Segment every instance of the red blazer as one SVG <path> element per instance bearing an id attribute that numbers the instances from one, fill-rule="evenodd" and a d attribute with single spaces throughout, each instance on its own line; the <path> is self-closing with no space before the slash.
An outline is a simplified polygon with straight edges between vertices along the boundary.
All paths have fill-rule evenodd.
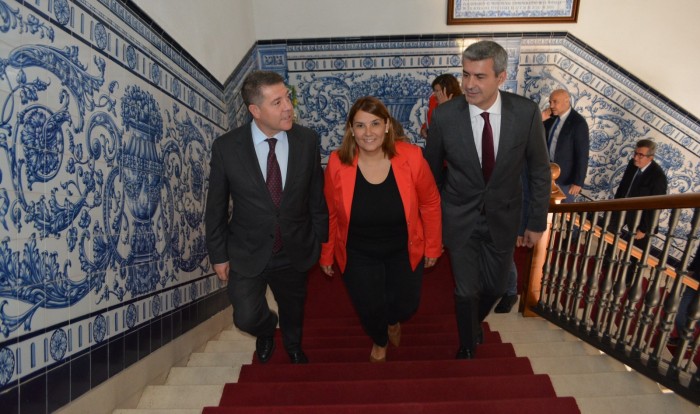
<path id="1" fill-rule="evenodd" d="M 429 167 L 423 156 L 420 148 L 406 142 L 396 142 L 397 154 L 390 160 L 404 207 L 408 231 L 408 241 L 409 259 L 414 270 L 424 256 L 436 258 L 440 256 L 442 251 L 442 236 L 440 195 Z M 346 247 L 353 195 L 357 171 L 357 155 L 352 166 L 341 164 L 337 152 L 332 152 L 325 173 L 324 191 L 329 211 L 329 242 L 322 244 L 320 265 L 331 266 L 334 262 L 334 257 L 343 273 L 347 262 Z"/>

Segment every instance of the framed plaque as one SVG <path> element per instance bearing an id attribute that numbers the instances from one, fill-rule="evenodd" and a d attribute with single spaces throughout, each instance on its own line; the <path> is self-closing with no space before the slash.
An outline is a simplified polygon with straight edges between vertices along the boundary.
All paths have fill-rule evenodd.
<path id="1" fill-rule="evenodd" d="M 577 21 L 578 8 L 579 0 L 448 0 L 448 16 L 447 25 L 472 24 L 507 23 L 569 23 Z"/>

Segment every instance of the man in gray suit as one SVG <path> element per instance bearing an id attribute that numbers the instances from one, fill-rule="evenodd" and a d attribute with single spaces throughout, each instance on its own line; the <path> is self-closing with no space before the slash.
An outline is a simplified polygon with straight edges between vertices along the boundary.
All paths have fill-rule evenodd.
<path id="1" fill-rule="evenodd" d="M 455 305 L 460 345 L 456 359 L 472 359 L 477 345 L 482 340 L 481 323 L 487 316 L 496 300 L 504 294 L 519 227 L 523 202 L 521 175 L 525 169 L 529 186 L 529 211 L 522 242 L 530 248 L 540 239 L 545 228 L 551 184 L 551 178 L 543 125 L 538 105 L 527 99 L 498 89 L 506 79 L 507 52 L 493 41 L 480 41 L 469 46 L 463 53 L 463 71 L 462 86 L 466 99 L 453 99 L 438 107 L 433 114 L 425 155 L 441 190 L 443 215 L 443 239 L 449 253 L 456 284 Z"/>
<path id="2" fill-rule="evenodd" d="M 207 242 L 210 260 L 219 279 L 228 282 L 228 294 L 234 310 L 234 323 L 239 329 L 256 337 L 256 355 L 261 362 L 267 362 L 275 349 L 274 334 L 279 319 L 283 343 L 292 363 L 307 363 L 308 359 L 301 347 L 303 313 L 306 295 L 307 271 L 318 261 L 321 243 L 328 240 L 328 212 L 323 192 L 323 179 L 317 133 L 293 123 L 293 107 L 283 78 L 275 72 L 252 72 L 244 81 L 241 94 L 254 120 L 217 138 L 212 145 L 209 186 L 205 217 Z M 278 304 L 279 318 L 269 307 L 264 294 L 269 286 Z"/>

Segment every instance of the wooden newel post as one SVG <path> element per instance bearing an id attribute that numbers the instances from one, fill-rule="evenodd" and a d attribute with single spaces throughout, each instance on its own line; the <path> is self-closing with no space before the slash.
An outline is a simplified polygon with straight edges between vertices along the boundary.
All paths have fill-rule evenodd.
<path id="1" fill-rule="evenodd" d="M 526 289 L 522 296 L 523 300 L 520 301 L 519 311 L 525 316 L 538 316 L 529 309 L 536 306 L 540 298 L 541 286 L 541 281 L 543 273 L 543 267 L 545 263 L 547 251 L 547 247 L 550 235 L 552 218 L 552 213 L 548 213 L 547 218 L 547 227 L 539 241 L 533 248 L 529 257 L 530 261 L 529 272 L 526 276 L 525 285 Z M 566 197 L 555 182 L 560 173 L 560 167 L 555 163 L 550 164 L 552 179 L 550 201 L 550 205 L 554 204 L 558 204 Z"/>

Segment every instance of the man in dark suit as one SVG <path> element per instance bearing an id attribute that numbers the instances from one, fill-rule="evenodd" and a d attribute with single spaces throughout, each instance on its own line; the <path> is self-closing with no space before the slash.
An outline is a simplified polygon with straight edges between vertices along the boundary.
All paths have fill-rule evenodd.
<path id="1" fill-rule="evenodd" d="M 667 178 L 663 170 L 654 160 L 656 145 L 654 141 L 647 139 L 642 139 L 637 142 L 633 157 L 626 168 L 621 181 L 614 196 L 615 199 L 646 196 L 663 195 L 667 193 Z M 652 211 L 644 211 L 639 224 L 636 229 L 633 228 L 634 224 L 634 216 L 633 211 L 626 215 L 625 223 L 629 232 L 635 232 L 634 240 L 644 240 L 650 231 L 650 223 Z"/>
<path id="2" fill-rule="evenodd" d="M 563 89 L 557 89 L 551 93 L 549 100 L 550 107 L 543 112 L 544 123 L 550 157 L 550 161 L 557 163 L 560 168 L 560 174 L 556 182 L 566 196 L 566 202 L 574 202 L 575 197 L 579 194 L 586 178 L 589 156 L 589 130 L 588 125 L 584 118 L 571 107 L 569 93 Z"/>
<path id="3" fill-rule="evenodd" d="M 459 360 L 472 358 L 477 344 L 482 338 L 480 323 L 485 319 L 497 299 L 504 294 L 519 227 L 523 202 L 520 174 L 526 169 L 530 191 L 528 219 L 523 236 L 524 244 L 531 248 L 540 239 L 545 229 L 551 183 L 551 177 L 541 116 L 538 106 L 528 99 L 498 90 L 506 78 L 507 52 L 494 41 L 482 41 L 471 45 L 463 52 L 463 73 L 462 86 L 466 99 L 453 99 L 436 108 L 433 114 L 425 155 L 441 191 L 443 216 L 443 239 L 449 253 L 456 284 L 455 303 L 460 346 L 456 356 Z"/>
<path id="4" fill-rule="evenodd" d="M 307 363 L 308 359 L 301 347 L 303 312 L 306 295 L 307 270 L 318 261 L 321 243 L 328 240 L 328 213 L 323 192 L 323 178 L 317 133 L 293 123 L 293 107 L 283 78 L 275 72 L 252 72 L 243 82 L 242 97 L 254 120 L 221 136 L 212 144 L 211 167 L 205 220 L 207 241 L 210 260 L 219 279 L 228 282 L 228 294 L 234 310 L 234 323 L 239 329 L 256 337 L 256 354 L 261 362 L 267 362 L 274 351 L 274 333 L 279 319 L 283 343 L 292 363 Z M 269 307 L 265 296 L 268 285 L 278 305 L 279 318 Z"/>
<path id="5" fill-rule="evenodd" d="M 615 199 L 624 198 L 663 195 L 667 193 L 667 178 L 663 170 L 654 160 L 656 144 L 653 140 L 643 139 L 637 142 L 633 157 L 626 168 L 614 197 Z M 645 210 L 642 214 L 638 226 L 634 229 L 635 219 L 635 211 L 629 211 L 625 217 L 625 225 L 628 231 L 633 233 L 634 245 L 643 249 L 649 240 L 648 235 L 652 230 L 651 221 L 653 210 Z M 632 255 L 626 276 L 626 283 L 631 285 L 637 266 L 638 260 Z M 608 227 L 614 231 L 619 221 L 619 214 L 614 214 Z M 609 246 L 606 253 L 606 259 L 611 260 L 613 247 Z"/>

